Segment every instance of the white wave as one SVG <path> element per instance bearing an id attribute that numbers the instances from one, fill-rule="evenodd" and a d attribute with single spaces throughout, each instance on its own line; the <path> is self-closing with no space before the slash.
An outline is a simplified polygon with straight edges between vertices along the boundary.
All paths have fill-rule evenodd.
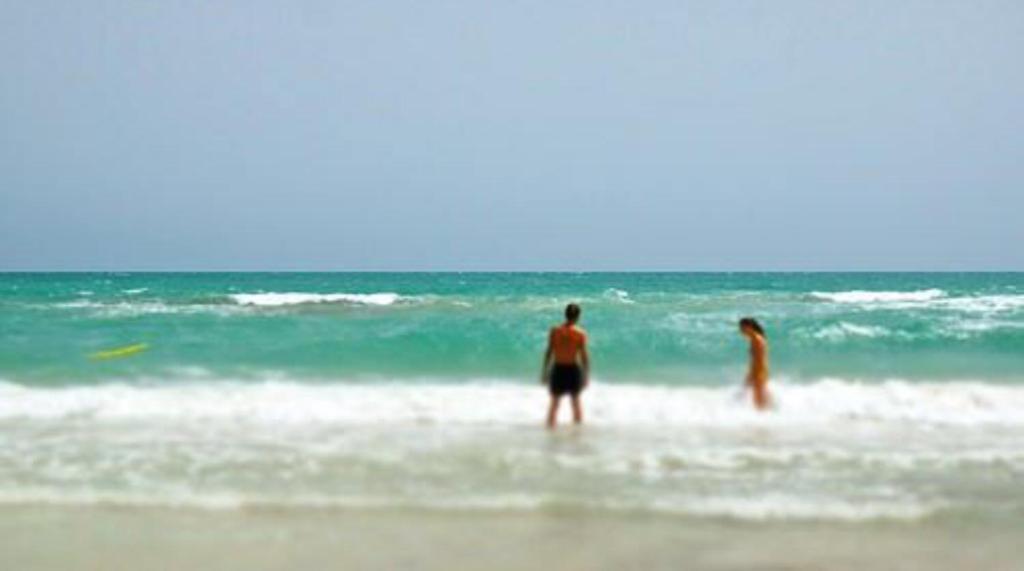
<path id="1" fill-rule="evenodd" d="M 401 423 L 426 424 L 534 425 L 546 398 L 542 387 L 510 382 L 480 382 L 472 384 L 304 384 L 289 382 L 250 382 L 206 381 L 173 385 L 147 386 L 121 384 L 44 389 L 0 382 L 0 419 L 89 419 L 96 422 L 135 421 L 215 421 L 298 425 L 311 424 L 369 425 Z M 839 423 L 854 421 L 909 426 L 963 426 L 986 425 L 1024 426 L 1024 387 L 965 382 L 924 384 L 896 381 L 874 384 L 827 380 L 803 386 L 775 381 L 771 385 L 778 409 L 765 414 L 753 411 L 746 399 L 738 399 L 736 389 L 602 384 L 598 379 L 584 397 L 592 424 L 611 426 L 778 426 Z"/>
<path id="2" fill-rule="evenodd" d="M 92 315 L 102 318 L 118 318 L 148 315 L 193 314 L 209 313 L 224 315 L 236 313 L 243 308 L 221 304 L 208 305 L 202 304 L 169 304 L 158 300 L 146 301 L 135 301 L 101 302 L 84 299 L 75 301 L 58 303 L 51 306 L 63 309 L 82 310 L 89 310 Z"/>
<path id="3" fill-rule="evenodd" d="M 919 474 L 927 470 L 942 471 L 972 469 L 988 471 L 998 467 L 1011 467 L 1016 470 L 1024 469 L 1024 449 L 1007 446 L 993 446 L 989 442 L 984 449 L 942 448 L 910 449 L 894 446 L 885 450 L 864 450 L 863 446 L 811 444 L 802 441 L 799 445 L 760 447 L 719 442 L 713 445 L 688 445 L 635 455 L 622 454 L 585 463 L 580 462 L 578 468 L 590 471 L 642 477 L 652 481 L 665 480 L 688 476 L 691 470 L 734 471 L 775 469 L 821 471 L 839 468 L 858 470 L 901 472 Z"/>
<path id="4" fill-rule="evenodd" d="M 839 323 L 828 326 L 814 332 L 813 337 L 820 339 L 831 341 L 840 341 L 852 337 L 877 338 L 890 336 L 892 333 L 889 329 L 880 326 L 860 325 L 847 322 L 839 322 Z"/>
<path id="5" fill-rule="evenodd" d="M 858 304 L 871 303 L 914 302 L 923 302 L 938 299 L 946 296 L 946 292 L 939 289 L 929 289 L 916 291 L 875 291 L 857 290 L 837 292 L 811 292 L 812 296 L 819 299 L 836 303 Z"/>
<path id="6" fill-rule="evenodd" d="M 940 289 L 923 290 L 903 292 L 893 291 L 865 291 L 859 290 L 840 292 L 812 292 L 811 296 L 817 299 L 839 304 L 859 305 L 868 308 L 897 309 L 939 309 L 957 312 L 989 314 L 1011 312 L 1024 308 L 1024 295 L 1016 294 L 1000 294 L 952 296 Z"/>
<path id="7" fill-rule="evenodd" d="M 86 299 L 77 300 L 68 302 L 62 302 L 53 304 L 54 307 L 65 309 L 74 309 L 87 308 L 102 307 L 103 303 L 95 302 Z M 41 305 L 38 307 L 45 307 L 47 306 Z"/>
<path id="8" fill-rule="evenodd" d="M 971 338 L 978 335 L 982 335 L 997 331 L 1008 331 L 1024 329 L 1024 322 L 994 319 L 989 316 L 984 316 L 980 318 L 960 319 L 952 319 L 945 322 L 938 330 L 942 335 L 962 340 Z"/>
<path id="9" fill-rule="evenodd" d="M 526 511 L 543 507 L 549 500 L 542 495 L 511 494 L 475 495 L 442 498 L 363 494 L 329 494 L 299 493 L 287 494 L 245 491 L 241 490 L 209 491 L 194 490 L 187 486 L 176 486 L 171 489 L 157 489 L 135 491 L 100 489 L 72 490 L 34 486 L 0 490 L 0 505 L 104 506 L 134 508 L 187 508 L 215 511 L 249 509 L 376 509 L 407 508 L 433 510 L 474 511 Z"/>
<path id="10" fill-rule="evenodd" d="M 104 302 L 93 299 L 77 299 L 72 301 L 56 303 L 49 307 L 77 310 L 90 310 L 96 317 L 115 318 L 155 314 L 194 314 L 211 313 L 221 315 L 230 315 L 246 311 L 246 308 L 267 308 L 293 306 L 307 304 L 328 304 L 335 303 L 362 306 L 389 306 L 402 301 L 413 299 L 393 293 L 351 294 L 345 293 L 323 294 L 291 292 L 293 293 L 282 293 L 233 294 L 229 296 L 235 304 L 213 303 L 169 303 L 159 300 L 116 301 Z M 145 288 L 133 290 L 124 291 L 133 295 L 143 292 Z"/>
<path id="11" fill-rule="evenodd" d="M 187 508 L 214 511 L 250 509 L 294 510 L 365 509 L 386 509 L 399 508 L 450 511 L 519 512 L 554 506 L 613 511 L 650 511 L 675 515 L 720 518 L 748 521 L 836 521 L 849 522 L 918 520 L 934 514 L 947 507 L 941 503 L 913 501 L 864 502 L 822 497 L 818 498 L 778 495 L 747 497 L 726 496 L 673 498 L 650 501 L 612 501 L 596 498 L 591 501 L 566 501 L 541 494 L 466 495 L 459 497 L 434 498 L 430 497 L 409 498 L 377 495 L 275 494 L 257 494 L 234 491 L 202 492 L 185 489 L 144 491 L 66 490 L 42 487 L 0 490 L 0 505 L 103 506 L 129 508 Z"/>
<path id="12" fill-rule="evenodd" d="M 941 307 L 952 310 L 973 313 L 997 313 L 1014 311 L 1024 307 L 1024 295 L 985 295 L 983 296 L 972 296 L 954 297 L 943 300 Z"/>
<path id="13" fill-rule="evenodd" d="M 231 294 L 230 298 L 238 304 L 251 306 L 272 307 L 322 303 L 344 303 L 358 305 L 389 306 L 405 298 L 396 293 L 386 292 L 365 294 L 347 293 L 330 293 L 326 294 L 295 292 L 270 292 L 266 293 Z"/>
<path id="14" fill-rule="evenodd" d="M 945 506 L 913 501 L 855 501 L 824 497 L 810 498 L 780 495 L 766 495 L 754 497 L 713 497 L 685 502 L 680 505 L 668 503 L 662 511 L 709 517 L 717 517 L 749 521 L 768 521 L 773 520 L 796 521 L 832 521 L 859 522 L 881 520 L 911 521 L 921 519 L 937 512 Z"/>
<path id="15" fill-rule="evenodd" d="M 609 288 L 604 292 L 604 296 L 622 303 L 630 304 L 635 303 L 630 297 L 628 291 L 615 288 Z"/>
<path id="16" fill-rule="evenodd" d="M 141 288 L 134 288 L 122 290 L 122 294 L 123 293 L 130 295 L 135 295 L 140 294 L 146 292 L 150 288 L 143 287 Z"/>

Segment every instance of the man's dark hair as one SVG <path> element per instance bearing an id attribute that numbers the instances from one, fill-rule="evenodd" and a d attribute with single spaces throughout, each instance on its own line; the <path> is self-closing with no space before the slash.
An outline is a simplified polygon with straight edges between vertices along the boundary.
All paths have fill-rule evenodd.
<path id="1" fill-rule="evenodd" d="M 571 322 L 575 322 L 579 319 L 581 312 L 580 306 L 575 303 L 571 303 L 566 306 L 565 311 L 565 316 L 567 320 Z"/>

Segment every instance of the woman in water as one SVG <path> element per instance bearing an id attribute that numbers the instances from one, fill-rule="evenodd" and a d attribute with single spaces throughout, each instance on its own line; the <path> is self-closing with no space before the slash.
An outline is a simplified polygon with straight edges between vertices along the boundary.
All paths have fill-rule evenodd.
<path id="1" fill-rule="evenodd" d="M 747 317 L 739 321 L 740 333 L 748 338 L 750 345 L 750 362 L 746 383 L 752 390 L 755 407 L 760 410 L 766 410 L 770 404 L 770 398 L 767 390 L 768 374 L 768 346 L 764 330 L 757 320 Z"/>

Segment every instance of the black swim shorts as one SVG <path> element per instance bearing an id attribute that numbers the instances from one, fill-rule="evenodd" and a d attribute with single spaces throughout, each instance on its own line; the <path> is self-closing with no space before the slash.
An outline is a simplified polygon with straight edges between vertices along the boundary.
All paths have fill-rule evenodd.
<path id="1" fill-rule="evenodd" d="M 579 366 L 572 364 L 555 364 L 551 371 L 549 385 L 550 393 L 554 396 L 561 396 L 568 394 L 575 396 L 579 394 L 583 387 L 583 375 Z"/>

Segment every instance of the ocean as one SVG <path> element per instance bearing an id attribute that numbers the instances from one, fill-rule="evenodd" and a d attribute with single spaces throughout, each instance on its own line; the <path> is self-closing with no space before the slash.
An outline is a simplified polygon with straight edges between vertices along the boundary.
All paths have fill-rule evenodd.
<path id="1" fill-rule="evenodd" d="M 54 510 L 78 518 L 215 518 L 238 537 L 274 513 L 295 530 L 318 517 L 350 531 L 390 518 L 434 521 L 470 533 L 479 527 L 530 542 L 532 522 L 606 522 L 587 528 L 599 544 L 629 522 L 645 521 L 643 538 L 664 537 L 664 558 L 647 560 L 647 568 L 674 568 L 673 550 L 688 543 L 672 533 L 746 533 L 766 529 L 880 535 L 879 552 L 848 547 L 851 566 L 870 556 L 893 562 L 922 536 L 936 555 L 901 560 L 953 567 L 950 536 L 1009 537 L 989 551 L 988 568 L 1014 568 L 1013 548 L 1024 530 L 1024 273 L 8 273 L 0 275 L 0 510 L 24 534 Z M 585 423 L 547 431 L 543 423 L 547 395 L 538 378 L 546 334 L 570 300 L 581 304 L 593 363 L 593 383 L 584 395 Z M 768 333 L 775 411 L 756 413 L 742 389 L 748 349 L 735 324 L 743 315 L 759 318 Z M 807 533 L 806 544 L 774 552 L 775 559 L 740 558 L 738 564 L 798 565 L 788 558 L 831 540 Z M 97 360 L 96 353 L 143 343 L 145 351 Z M 559 568 L 614 568 L 611 557 Z M 41 561 L 22 544 L 20 563 Z"/>

